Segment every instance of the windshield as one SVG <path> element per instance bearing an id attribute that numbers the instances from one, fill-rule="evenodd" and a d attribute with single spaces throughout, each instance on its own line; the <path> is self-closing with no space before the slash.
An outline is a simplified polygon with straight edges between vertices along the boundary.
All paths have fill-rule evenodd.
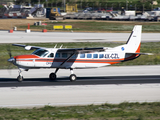
<path id="1" fill-rule="evenodd" d="M 32 53 L 33 54 L 41 57 L 45 57 L 49 52 L 48 50 L 40 49 L 37 50 Z"/>

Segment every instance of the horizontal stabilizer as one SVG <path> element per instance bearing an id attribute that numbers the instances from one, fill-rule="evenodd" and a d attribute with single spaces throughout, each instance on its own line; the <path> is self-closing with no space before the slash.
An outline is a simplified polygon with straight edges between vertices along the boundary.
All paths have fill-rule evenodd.
<path id="1" fill-rule="evenodd" d="M 128 54 L 132 54 L 145 55 L 155 55 L 152 53 L 125 53 Z"/>

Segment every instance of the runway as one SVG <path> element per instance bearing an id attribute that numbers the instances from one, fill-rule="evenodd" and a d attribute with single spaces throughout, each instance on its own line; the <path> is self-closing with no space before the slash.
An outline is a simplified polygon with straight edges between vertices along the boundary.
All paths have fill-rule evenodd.
<path id="1" fill-rule="evenodd" d="M 5 78 L 0 78 L 0 87 L 22 87 L 39 86 L 66 86 L 83 85 L 103 85 L 126 84 L 149 84 L 160 83 L 160 75 L 149 75 L 147 76 L 113 76 L 108 76 L 90 77 L 78 77 L 76 82 L 70 82 L 68 77 L 59 78 L 55 81 L 48 80 L 50 79 L 48 78 L 30 78 L 24 79 L 26 80 L 21 83 L 16 81 L 18 80 L 15 79 Z"/>
<path id="2" fill-rule="evenodd" d="M 76 73 L 77 77 L 77 81 L 75 82 L 71 82 L 69 81 L 70 71 L 69 69 L 60 69 L 57 73 L 57 80 L 55 81 L 50 81 L 49 76 L 50 73 L 55 71 L 55 69 L 31 69 L 28 71 L 27 72 L 25 71 L 22 72 L 24 79 L 24 81 L 18 85 L 23 84 L 23 82 L 29 85 L 28 86 L 37 86 L 41 86 L 39 84 L 43 83 L 42 85 L 43 87 L 44 82 L 47 85 L 82 85 L 105 84 L 110 83 L 107 81 L 112 81 L 111 84 L 129 84 L 131 80 L 133 85 L 134 82 L 132 81 L 137 81 L 137 83 L 145 83 L 141 81 L 149 80 L 153 80 L 153 81 L 147 83 L 156 83 L 154 80 L 158 80 L 159 80 L 160 72 L 160 65 L 153 65 L 147 66 L 144 65 L 140 66 L 111 66 L 99 68 L 89 69 L 73 69 L 75 75 Z M 13 82 L 18 83 L 16 79 L 19 74 L 18 73 L 18 69 L 13 69 L 9 70 L 0 70 L 1 75 L 0 80 L 1 84 L 0 85 L 2 87 L 6 87 L 2 85 L 4 84 L 2 83 L 11 83 L 9 82 L 15 83 Z M 122 82 L 122 81 L 126 81 L 127 82 Z M 115 82 L 113 81 L 117 81 L 117 83 Z M 7 87 L 11 87 L 13 86 L 9 86 Z M 156 82 L 159 83 L 159 81 Z"/>
<path id="3" fill-rule="evenodd" d="M 49 73 L 53 71 L 53 69 L 49 69 L 31 70 L 27 72 L 23 72 L 24 78 L 25 78 L 22 83 L 18 83 L 16 80 L 18 73 L 16 69 L 15 69 L 10 72 L 7 70 L 0 70 L 1 75 L 0 82 L 0 107 L 8 107 L 12 108 L 12 107 L 16 108 L 36 107 L 42 107 L 46 105 L 59 106 L 82 105 L 94 104 L 111 103 L 120 103 L 125 101 L 130 102 L 151 102 L 160 101 L 160 77 L 159 73 L 160 65 L 154 65 L 152 66 L 121 66 L 117 67 L 113 66 L 101 68 L 93 69 L 75 69 L 74 72 L 78 78 L 76 82 L 70 82 L 68 78 L 69 74 L 70 74 L 69 70 L 60 70 L 58 73 L 58 78 L 56 82 L 51 82 L 48 77 Z"/>
<path id="4" fill-rule="evenodd" d="M 46 32 L 48 33 L 36 32 L 26 33 L 23 31 L 15 31 L 12 33 L 8 33 L 8 31 L 0 31 L 0 35 L 1 39 L 0 38 L 0 43 L 34 43 L 38 42 L 39 43 L 54 42 L 58 43 L 63 42 L 126 42 L 128 39 L 130 35 L 130 33 L 89 33 L 65 32 Z M 142 33 L 142 42 L 156 42 L 160 41 L 160 34 L 158 33 Z"/>
<path id="5" fill-rule="evenodd" d="M 74 72 L 77 76 L 77 82 L 70 82 L 68 78 L 70 74 L 70 70 L 59 70 L 57 74 L 58 78 L 56 82 L 51 82 L 48 77 L 51 72 L 54 72 L 54 69 L 46 69 L 30 70 L 27 72 L 23 72 L 24 80 L 22 83 L 17 83 L 16 79 L 18 75 L 18 70 L 14 69 L 10 71 L 8 70 L 0 70 L 0 107 L 37 107 L 42 107 L 46 105 L 59 106 L 82 105 L 94 104 L 111 103 L 120 103 L 125 101 L 130 102 L 151 102 L 160 101 L 160 65 L 154 65 L 150 66 L 122 66 L 118 67 L 112 66 L 102 68 L 92 69 L 75 69 Z M 0 31 L 0 43 L 33 43 L 37 42 L 41 43 L 50 42 L 107 42 L 126 42 L 130 34 L 131 33 L 76 33 L 72 32 L 64 33 L 55 32 L 53 33 L 49 32 L 45 33 L 37 32 L 26 33 L 21 31 L 17 31 L 13 33 L 9 33 L 6 31 Z M 142 33 L 142 42 L 158 42 L 160 37 L 160 33 Z"/>

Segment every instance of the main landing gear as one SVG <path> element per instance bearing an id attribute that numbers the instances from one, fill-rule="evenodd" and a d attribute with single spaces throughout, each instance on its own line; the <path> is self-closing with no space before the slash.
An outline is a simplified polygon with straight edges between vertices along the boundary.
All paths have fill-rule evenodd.
<path id="1" fill-rule="evenodd" d="M 71 74 L 69 78 L 71 82 L 76 81 L 77 78 L 75 74 L 73 74 L 73 70 L 74 69 L 70 68 L 70 72 Z M 59 69 L 58 67 L 53 74 L 52 72 L 49 76 L 49 77 L 51 80 L 55 80 L 57 78 L 56 74 Z"/>

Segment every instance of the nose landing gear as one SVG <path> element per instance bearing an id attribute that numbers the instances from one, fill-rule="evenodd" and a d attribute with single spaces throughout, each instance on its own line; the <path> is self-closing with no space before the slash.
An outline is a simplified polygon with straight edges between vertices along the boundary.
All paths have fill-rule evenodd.
<path id="1" fill-rule="evenodd" d="M 24 71 L 28 71 L 28 69 L 19 68 L 19 69 L 18 73 L 19 71 L 19 76 L 17 78 L 18 82 L 22 82 L 23 80 L 23 75 L 21 74 L 23 70 Z"/>
<path id="2" fill-rule="evenodd" d="M 18 82 L 22 82 L 23 80 L 23 76 L 19 75 L 17 78 Z"/>

